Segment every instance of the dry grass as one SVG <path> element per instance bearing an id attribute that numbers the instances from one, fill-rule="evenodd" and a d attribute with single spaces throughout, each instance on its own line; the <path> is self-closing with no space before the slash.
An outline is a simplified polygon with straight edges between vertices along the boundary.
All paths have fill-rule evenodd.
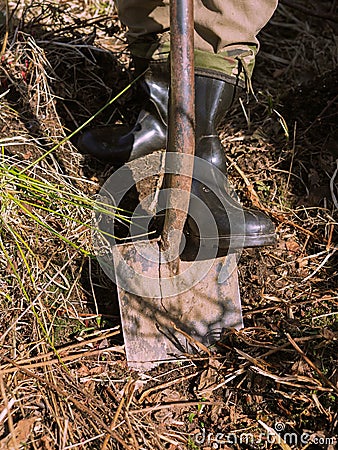
<path id="1" fill-rule="evenodd" d="M 94 2 L 42 3 L 27 0 L 17 3 L 9 1 L 10 20 L 0 11 L 1 62 L 0 67 L 0 191 L 1 211 L 0 264 L 2 276 L 0 282 L 0 449 L 154 449 L 235 448 L 332 449 L 337 426 L 337 242 L 338 178 L 337 115 L 337 50 L 335 36 L 337 30 L 336 1 L 315 2 L 308 0 L 281 3 L 275 17 L 261 35 L 262 45 L 254 82 L 258 103 L 253 99 L 236 107 L 221 131 L 229 162 L 229 173 L 245 204 L 256 204 L 274 217 L 279 237 L 277 249 L 246 250 L 240 262 L 241 291 L 246 328 L 240 332 L 228 331 L 211 357 L 203 354 L 182 365 L 163 366 L 143 377 L 127 369 L 121 336 L 114 287 L 104 276 L 91 254 L 91 230 L 92 198 L 112 169 L 79 155 L 71 140 L 65 138 L 127 86 L 132 78 L 123 31 L 111 3 Z M 137 111 L 132 88 L 93 119 L 93 123 L 133 122 Z M 220 443 L 220 432 L 229 442 Z M 285 433 L 293 433 L 293 443 Z M 201 444 L 204 429 L 207 437 Z"/>

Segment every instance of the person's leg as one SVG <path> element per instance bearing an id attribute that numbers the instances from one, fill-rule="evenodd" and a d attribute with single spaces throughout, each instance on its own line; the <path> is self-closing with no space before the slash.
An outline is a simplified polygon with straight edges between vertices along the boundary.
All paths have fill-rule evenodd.
<path id="1" fill-rule="evenodd" d="M 277 2 L 270 0 L 244 1 L 224 0 L 195 0 L 195 92 L 196 114 L 196 144 L 195 155 L 210 163 L 210 178 L 217 180 L 216 174 L 212 172 L 212 167 L 216 167 L 225 173 L 225 160 L 224 151 L 217 133 L 217 127 L 231 105 L 236 92 L 240 87 L 249 89 L 251 85 L 251 76 L 258 47 L 257 34 L 274 12 Z M 136 125 L 128 131 L 114 127 L 89 131 L 80 138 L 79 145 L 81 150 L 116 164 L 120 164 L 166 147 L 167 109 L 169 90 L 169 75 L 168 56 L 170 51 L 169 40 L 169 0 L 119 0 L 117 4 L 120 19 L 128 26 L 128 39 L 132 54 L 139 69 L 150 63 L 150 68 L 144 77 L 144 87 L 148 94 L 149 98 L 139 116 Z M 216 186 L 217 195 L 213 194 L 200 183 L 193 181 L 192 192 L 206 204 L 213 213 L 220 234 L 220 247 L 227 248 L 231 234 L 238 234 L 240 241 L 244 239 L 244 246 L 247 247 L 271 244 L 274 240 L 274 228 L 272 222 L 262 212 L 244 209 L 245 224 L 239 222 L 235 229 L 229 230 L 230 223 L 237 222 L 233 219 L 239 212 L 240 206 L 229 197 L 223 185 Z M 218 200 L 216 195 L 225 197 L 228 204 L 226 210 Z M 190 232 L 196 235 L 196 229 Z"/>
<path id="2" fill-rule="evenodd" d="M 94 155 L 101 159 L 120 164 L 166 146 L 166 116 L 169 78 L 167 62 L 169 51 L 169 0 L 117 0 L 118 15 L 128 28 L 127 35 L 130 49 L 136 65 L 136 72 L 140 74 L 151 62 L 151 70 L 145 75 L 143 87 L 150 101 L 146 103 L 135 126 L 127 131 L 125 127 L 108 127 L 91 130 L 80 137 L 78 145 L 82 152 Z M 277 5 L 277 0 L 195 0 L 195 34 L 194 38 L 195 52 L 195 74 L 208 77 L 204 80 L 207 84 L 209 78 L 224 80 L 229 84 L 250 89 L 252 72 L 258 47 L 257 34 L 270 18 Z M 234 94 L 233 90 L 228 86 L 227 91 L 229 107 Z M 227 108 L 223 108 L 224 116 Z M 196 98 L 200 95 L 196 91 Z"/>
<path id="3" fill-rule="evenodd" d="M 209 73 L 220 72 L 215 76 L 237 75 L 238 71 L 242 72 L 242 80 L 246 71 L 249 76 L 253 68 L 254 58 L 259 46 L 257 35 L 273 14 L 277 6 L 278 0 L 194 0 L 194 29 L 195 64 L 196 74 L 202 74 L 206 69 Z M 118 0 L 117 4 L 120 20 L 128 26 L 127 35 L 132 54 L 141 57 L 149 59 L 163 60 L 168 56 L 169 46 L 169 0 Z M 244 62 L 244 67 L 238 68 L 238 58 Z"/>

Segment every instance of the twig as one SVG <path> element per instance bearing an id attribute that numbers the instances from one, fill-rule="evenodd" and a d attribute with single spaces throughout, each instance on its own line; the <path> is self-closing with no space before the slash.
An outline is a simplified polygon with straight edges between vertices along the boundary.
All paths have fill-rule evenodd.
<path id="1" fill-rule="evenodd" d="M 236 348 L 233 349 L 241 356 L 255 366 L 257 366 L 262 369 L 265 370 L 266 370 L 267 366 L 270 366 L 271 368 L 271 365 L 260 359 L 262 358 L 257 359 Z"/>
<path id="2" fill-rule="evenodd" d="M 338 16 L 334 15 L 330 13 L 323 13 L 316 10 L 310 9 L 309 9 L 290 0 L 281 0 L 281 3 L 291 8 L 293 8 L 306 14 L 311 16 L 320 18 L 331 21 L 337 23 L 338 23 Z"/>
<path id="3" fill-rule="evenodd" d="M 328 232 L 328 236 L 326 248 L 326 251 L 329 251 L 331 248 L 332 241 L 333 235 L 335 224 L 333 223 L 329 224 L 328 225 L 329 230 Z"/>
<path id="4" fill-rule="evenodd" d="M 8 427 L 11 434 L 12 443 L 13 443 L 14 450 L 19 450 L 19 447 L 17 442 L 15 430 L 12 416 L 11 412 L 11 408 L 9 406 L 8 398 L 6 392 L 5 385 L 2 374 L 0 374 L 0 389 L 1 395 L 4 401 L 6 412 L 7 410 L 8 422 Z"/>
<path id="5" fill-rule="evenodd" d="M 322 111 L 320 113 L 314 120 L 305 130 L 302 134 L 303 135 L 307 134 L 307 133 L 314 125 L 334 103 L 338 98 L 338 93 L 333 99 L 329 101 Z"/>
<path id="6" fill-rule="evenodd" d="M 0 424 L 2 423 L 6 416 L 7 414 L 8 416 L 8 411 L 11 409 L 15 402 L 15 399 L 13 398 L 11 398 L 8 402 L 7 406 L 1 411 L 0 416 Z"/>
<path id="7" fill-rule="evenodd" d="M 323 387 L 319 381 L 308 377 L 291 375 L 279 376 L 262 369 L 256 366 L 251 366 L 251 370 L 252 370 L 261 375 L 272 379 L 277 383 L 286 385 L 291 386 L 296 388 L 313 390 L 314 389 L 322 391 L 327 391 L 331 392 L 333 390 Z M 299 384 L 300 382 L 305 383 L 310 383 L 308 384 Z"/>
<path id="8" fill-rule="evenodd" d="M 106 348 L 78 353 L 61 358 L 63 363 L 80 360 L 82 358 L 92 356 L 96 356 L 109 351 L 116 351 L 123 354 L 126 353 L 121 348 L 113 347 L 108 347 Z M 47 361 L 43 361 L 32 364 L 26 365 L 20 364 L 18 363 L 16 367 L 0 370 L 0 374 L 7 374 L 15 372 L 18 370 L 17 367 L 31 369 L 36 368 L 40 368 L 60 363 L 60 359 L 54 359 Z"/>
<path id="9" fill-rule="evenodd" d="M 95 440 L 99 439 L 104 436 L 104 433 L 102 433 L 98 435 L 82 441 L 81 439 L 81 442 L 70 445 L 64 448 L 64 450 L 70 450 L 74 448 L 79 447 L 84 448 L 85 444 L 92 442 Z"/>
<path id="10" fill-rule="evenodd" d="M 139 448 L 138 442 L 133 428 L 129 417 L 129 411 L 126 411 L 125 416 L 125 420 L 129 430 L 129 432 L 133 441 L 134 449 L 134 450 L 138 450 Z"/>
<path id="11" fill-rule="evenodd" d="M 174 330 L 181 334 L 185 337 L 190 344 L 193 344 L 203 352 L 204 352 L 210 356 L 211 356 L 211 353 L 209 349 L 204 345 L 179 328 L 178 328 L 174 322 L 171 322 L 171 326 L 173 326 Z"/>
<path id="12" fill-rule="evenodd" d="M 192 378 L 197 376 L 197 373 L 192 373 L 192 374 L 178 378 L 173 380 L 151 388 L 145 391 L 141 396 L 139 400 L 140 405 L 145 399 L 147 397 L 154 392 L 158 391 L 159 390 L 164 389 L 188 380 Z"/>
<path id="13" fill-rule="evenodd" d="M 127 390 L 128 390 L 129 385 L 135 381 L 131 379 L 132 380 L 129 380 L 126 386 L 125 386 L 123 395 L 118 407 L 115 413 L 112 421 L 109 428 L 112 430 L 115 428 L 118 418 L 120 414 L 125 403 L 125 399 L 126 399 L 125 395 Z M 107 434 L 102 445 L 101 450 L 106 450 L 108 444 L 110 439 L 110 434 Z"/>
<path id="14" fill-rule="evenodd" d="M 129 450 L 133 450 L 125 442 L 122 438 L 116 431 L 112 431 L 95 411 L 87 407 L 84 403 L 77 400 L 66 391 L 53 383 L 46 380 L 40 376 L 29 370 L 18 365 L 5 356 L 2 357 L 8 362 L 16 365 L 18 369 L 30 377 L 49 387 L 51 389 L 59 394 L 62 398 L 67 399 L 67 402 L 71 402 L 80 412 L 84 412 L 94 419 L 95 422 L 101 425 L 102 428 L 121 444 L 124 449 Z"/>
<path id="15" fill-rule="evenodd" d="M 258 420 L 258 423 L 268 432 L 270 436 L 273 436 L 277 438 L 276 441 L 277 444 L 284 450 L 292 450 L 291 448 L 282 438 L 277 432 L 277 431 L 270 427 L 261 420 Z"/>
<path id="16" fill-rule="evenodd" d="M 273 354 L 285 349 L 292 343 L 289 342 L 287 342 L 276 348 L 272 349 L 260 356 L 261 359 L 272 355 Z M 320 334 L 317 335 L 298 338 L 295 338 L 294 341 L 297 342 L 305 342 L 311 340 L 321 339 L 324 337 Z"/>
<path id="17" fill-rule="evenodd" d="M 141 414 L 145 413 L 152 412 L 164 409 L 170 409 L 176 407 L 181 407 L 197 406 L 201 405 L 202 402 L 204 406 L 205 405 L 209 406 L 218 405 L 222 405 L 223 403 L 222 402 L 200 401 L 188 401 L 184 402 L 180 401 L 182 402 L 172 402 L 164 404 L 157 405 L 145 407 L 146 408 L 134 409 L 130 410 L 129 413 L 133 415 L 136 414 Z"/>
<path id="18" fill-rule="evenodd" d="M 0 53 L 0 60 L 4 54 L 5 53 L 8 39 L 9 31 L 9 2 L 10 1 L 6 0 L 6 8 L 5 15 L 6 13 L 5 24 L 5 33 L 3 41 L 3 44 Z"/>
<path id="19" fill-rule="evenodd" d="M 77 343 L 66 346 L 61 347 L 57 347 L 56 350 L 60 356 L 64 353 L 74 349 L 78 349 L 86 345 L 92 344 L 98 341 L 104 340 L 116 335 L 120 333 L 119 330 L 114 330 L 104 334 L 100 336 L 97 336 L 91 339 L 81 341 Z M 31 363 L 34 361 L 36 362 L 42 359 L 46 359 L 47 357 L 54 356 L 55 352 L 51 351 L 44 354 L 41 354 L 34 357 L 23 359 L 19 361 L 16 361 L 16 363 L 22 365 Z M 0 373 L 2 369 L 7 370 L 0 366 Z"/>
<path id="20" fill-rule="evenodd" d="M 305 354 L 302 349 L 301 349 L 290 335 L 290 334 L 286 333 L 286 335 L 288 339 L 291 344 L 307 363 L 310 367 L 312 367 L 322 380 L 329 386 L 337 393 L 338 393 L 338 389 L 337 388 L 322 372 Z"/>
<path id="21" fill-rule="evenodd" d="M 338 248 L 333 248 L 332 252 L 329 253 L 324 259 L 316 268 L 312 273 L 302 280 L 302 283 L 304 283 L 306 282 L 314 276 L 326 263 L 330 258 L 338 249 Z"/>
<path id="22" fill-rule="evenodd" d="M 90 19 L 82 20 L 81 19 L 76 23 L 72 23 L 71 25 L 63 27 L 62 29 L 62 33 L 65 34 L 65 32 L 69 31 L 73 31 L 82 28 L 92 26 L 96 24 L 101 24 L 99 23 L 103 22 L 117 18 L 114 16 L 100 16 L 99 18 L 95 17 Z M 56 32 L 55 31 L 46 32 L 43 36 L 44 39 L 49 38 L 47 37 L 52 36 L 54 39 L 51 39 L 51 43 L 55 39 Z"/>
<path id="23" fill-rule="evenodd" d="M 336 208 L 337 210 L 338 208 L 338 203 L 337 198 L 334 192 L 334 186 L 335 186 L 334 182 L 338 172 L 338 158 L 336 161 L 336 168 L 330 180 L 330 189 L 333 202 Z"/>
<path id="24" fill-rule="evenodd" d="M 226 157 L 231 163 L 243 179 L 246 185 L 250 195 L 250 200 L 252 201 L 253 205 L 265 212 L 273 216 L 277 220 L 285 224 L 293 227 L 301 231 L 305 234 L 310 236 L 314 236 L 316 234 L 306 229 L 294 222 L 287 219 L 283 217 L 283 213 L 272 211 L 264 206 L 261 202 L 258 195 L 250 182 L 244 173 L 239 167 L 233 159 L 226 155 Z"/>
<path id="25" fill-rule="evenodd" d="M 291 151 L 291 158 L 287 181 L 286 186 L 286 190 L 288 190 L 292 172 L 293 165 L 295 154 L 296 137 L 297 123 L 296 121 L 294 125 L 293 138 L 293 143 Z"/>

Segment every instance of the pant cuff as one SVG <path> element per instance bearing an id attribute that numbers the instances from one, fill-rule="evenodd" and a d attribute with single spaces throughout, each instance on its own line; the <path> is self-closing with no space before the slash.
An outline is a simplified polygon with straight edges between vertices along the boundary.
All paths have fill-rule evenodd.
<path id="1" fill-rule="evenodd" d="M 196 49 L 194 51 L 195 74 L 198 75 L 219 79 L 238 86 L 245 87 L 248 91 L 252 90 L 251 85 L 251 80 L 255 62 L 255 58 L 257 51 L 257 46 L 253 45 L 235 44 L 217 53 L 218 54 Z M 134 56 L 149 59 L 153 65 L 164 63 L 168 65 L 170 50 L 169 33 L 165 33 L 160 42 L 155 36 L 150 36 L 148 40 L 141 42 L 135 42 L 130 44 L 130 50 Z"/>

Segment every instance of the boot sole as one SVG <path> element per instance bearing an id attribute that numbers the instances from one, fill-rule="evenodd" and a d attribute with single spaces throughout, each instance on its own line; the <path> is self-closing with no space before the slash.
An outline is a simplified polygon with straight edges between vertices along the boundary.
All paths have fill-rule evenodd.
<path id="1" fill-rule="evenodd" d="M 225 249 L 234 248 L 234 249 L 258 247 L 274 245 L 277 241 L 276 236 L 273 232 L 272 234 L 261 235 L 263 234 L 256 235 L 244 236 L 240 235 L 238 236 L 224 236 L 217 239 L 211 238 L 200 238 L 199 236 L 191 235 L 188 237 L 187 242 L 190 242 L 196 244 L 196 246 L 201 246 L 207 248 L 214 248 Z"/>
<path id="2" fill-rule="evenodd" d="M 183 252 L 181 256 L 183 260 L 196 260 L 194 259 L 202 260 L 211 259 L 218 257 L 226 256 L 227 254 L 232 253 L 244 248 L 252 248 L 268 246 L 274 246 L 277 241 L 275 233 L 272 234 L 243 236 L 220 237 L 218 240 L 213 238 L 204 238 L 202 239 L 198 236 L 186 234 L 186 244 Z"/>

